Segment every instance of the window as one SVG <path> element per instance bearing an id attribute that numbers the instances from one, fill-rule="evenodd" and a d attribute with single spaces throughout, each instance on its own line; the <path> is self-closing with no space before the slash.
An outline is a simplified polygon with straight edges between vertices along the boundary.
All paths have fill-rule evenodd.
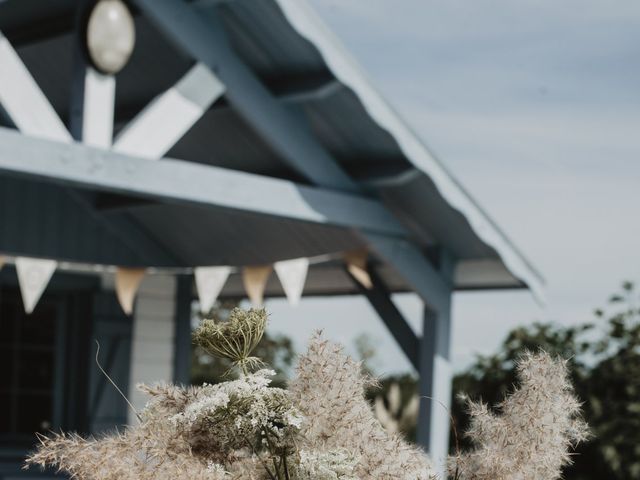
<path id="1" fill-rule="evenodd" d="M 0 413 L 0 439 L 14 442 L 19 439 L 33 440 L 34 432 L 44 432 L 59 426 L 60 405 L 61 365 L 60 354 L 63 350 L 62 306 L 60 300 L 53 296 L 44 296 L 31 316 L 24 313 L 21 297 L 17 288 L 0 287 Z"/>

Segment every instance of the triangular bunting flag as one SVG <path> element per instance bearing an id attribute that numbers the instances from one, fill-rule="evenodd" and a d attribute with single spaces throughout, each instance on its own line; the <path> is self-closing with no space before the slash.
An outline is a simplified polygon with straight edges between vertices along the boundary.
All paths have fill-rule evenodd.
<path id="1" fill-rule="evenodd" d="M 32 313 L 39 300 L 50 280 L 57 266 L 56 260 L 37 259 L 21 257 L 17 257 L 15 261 L 19 284 L 23 301 L 25 312 L 28 314 Z"/>
<path id="2" fill-rule="evenodd" d="M 132 312 L 136 294 L 145 274 L 146 270 L 143 268 L 131 268 L 117 267 L 115 277 L 115 287 L 118 300 L 123 310 L 127 315 L 131 315 Z"/>
<path id="3" fill-rule="evenodd" d="M 206 313 L 210 311 L 219 295 L 231 271 L 231 267 L 225 266 L 214 266 L 212 267 L 195 267 L 194 273 L 197 291 L 200 303 L 200 308 L 201 312 Z"/>
<path id="4" fill-rule="evenodd" d="M 276 262 L 274 265 L 275 270 L 282 285 L 284 291 L 291 305 L 297 305 L 302 295 L 310 261 L 306 258 L 299 258 L 290 260 Z"/>
<path id="5" fill-rule="evenodd" d="M 273 269 L 271 265 L 264 266 L 250 266 L 244 267 L 242 272 L 243 276 L 243 281 L 246 293 L 254 306 L 261 306 L 263 303 L 264 291 L 269 277 Z"/>
<path id="6" fill-rule="evenodd" d="M 368 253 L 366 249 L 361 249 L 359 250 L 349 251 L 344 253 L 344 259 L 347 265 L 347 269 L 351 274 L 365 289 L 373 289 L 373 284 L 367 268 Z"/>

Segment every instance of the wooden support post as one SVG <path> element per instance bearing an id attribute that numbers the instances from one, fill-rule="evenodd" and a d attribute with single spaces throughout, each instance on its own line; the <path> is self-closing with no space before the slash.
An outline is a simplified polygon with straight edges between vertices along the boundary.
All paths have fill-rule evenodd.
<path id="1" fill-rule="evenodd" d="M 452 388 L 451 386 L 452 374 L 450 353 L 451 335 L 450 311 L 437 312 L 425 307 L 423 325 L 423 335 L 420 341 L 420 369 L 419 392 L 421 399 L 417 435 L 417 442 L 430 454 L 438 472 L 443 473 L 448 451 L 450 424 L 450 415 Z"/>
<path id="2" fill-rule="evenodd" d="M 425 304 L 423 322 L 423 333 L 420 341 L 419 394 L 421 398 L 417 434 L 417 442 L 430 454 L 439 478 L 446 478 L 446 462 L 448 454 L 452 389 L 451 342 L 451 290 L 435 302 L 437 309 Z M 445 283 L 449 283 L 453 275 L 454 263 L 444 251 L 440 256 L 439 274 L 445 279 Z"/>
<path id="3" fill-rule="evenodd" d="M 193 280 L 191 275 L 182 275 L 177 277 L 175 313 L 174 354 L 174 364 L 173 381 L 179 384 L 186 385 L 190 385 L 191 347 L 191 305 Z"/>

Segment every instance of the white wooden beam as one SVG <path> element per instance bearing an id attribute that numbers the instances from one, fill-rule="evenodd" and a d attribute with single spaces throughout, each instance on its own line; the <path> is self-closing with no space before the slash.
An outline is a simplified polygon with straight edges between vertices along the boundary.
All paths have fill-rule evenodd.
<path id="1" fill-rule="evenodd" d="M 66 127 L 6 37 L 0 31 L 0 103 L 18 129 L 25 134 L 65 142 L 71 142 L 72 138 Z"/>
<path id="2" fill-rule="evenodd" d="M 82 122 L 82 139 L 85 144 L 102 148 L 110 148 L 112 144 L 115 101 L 115 92 L 116 84 L 114 75 L 104 75 L 88 65 L 85 69 L 84 82 L 84 96 Z"/>
<path id="3" fill-rule="evenodd" d="M 198 63 L 187 72 L 176 85 L 155 99 L 125 127 L 116 140 L 113 147 L 117 152 L 153 159 L 159 159 L 167 153 L 206 111 L 216 99 L 224 93 L 225 87 L 212 71 L 202 63 Z"/>

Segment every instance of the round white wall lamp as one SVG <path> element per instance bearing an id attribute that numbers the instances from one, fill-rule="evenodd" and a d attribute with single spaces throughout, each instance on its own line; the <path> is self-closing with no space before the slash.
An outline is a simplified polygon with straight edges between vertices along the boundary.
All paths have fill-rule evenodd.
<path id="1" fill-rule="evenodd" d="M 116 74 L 126 65 L 133 51 L 135 44 L 135 26 L 133 17 L 127 5 L 121 0 L 99 0 L 94 6 L 89 15 L 86 27 L 86 43 L 88 54 L 93 65 L 96 69 L 105 74 Z"/>

